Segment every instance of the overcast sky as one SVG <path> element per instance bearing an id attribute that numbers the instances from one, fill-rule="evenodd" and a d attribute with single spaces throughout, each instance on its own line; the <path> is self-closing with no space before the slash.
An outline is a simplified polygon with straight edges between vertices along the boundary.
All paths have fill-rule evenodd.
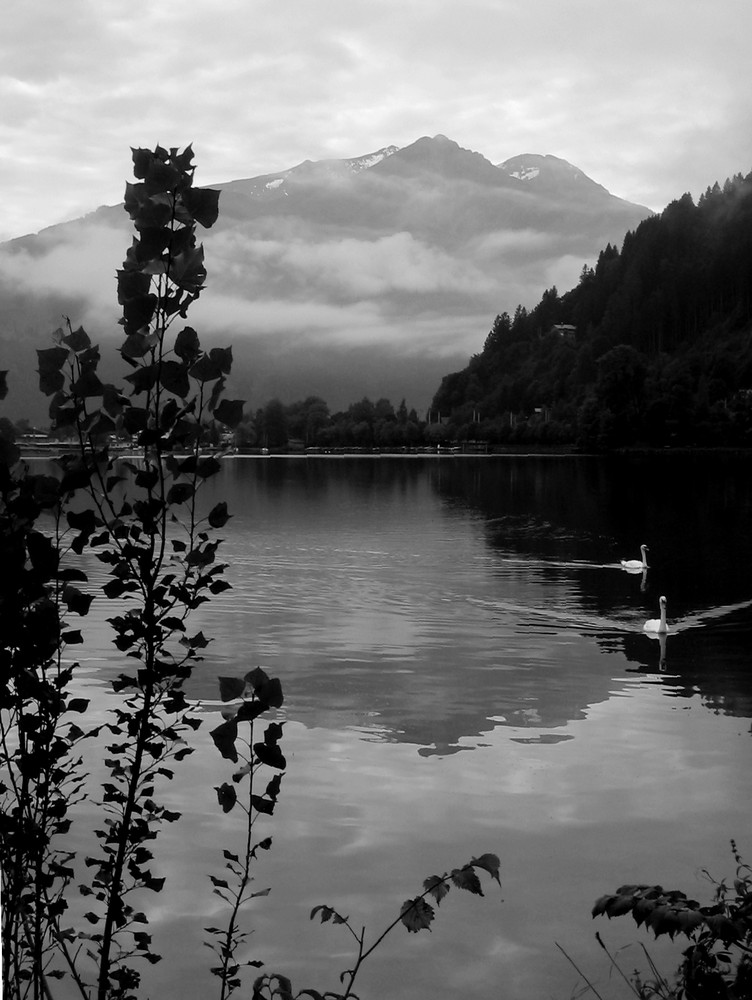
<path id="1" fill-rule="evenodd" d="M 130 146 L 195 144 L 198 183 L 209 184 L 281 169 L 307 159 L 356 156 L 389 144 L 406 145 L 423 135 L 444 134 L 496 163 L 522 152 L 550 153 L 567 159 L 617 195 L 658 210 L 687 190 L 695 197 L 717 179 L 752 169 L 752 93 L 749 50 L 752 27 L 750 0 L 307 0 L 161 0 L 152 4 L 104 0 L 5 0 L 0 38 L 0 239 L 24 234 L 120 200 L 130 169 Z"/>

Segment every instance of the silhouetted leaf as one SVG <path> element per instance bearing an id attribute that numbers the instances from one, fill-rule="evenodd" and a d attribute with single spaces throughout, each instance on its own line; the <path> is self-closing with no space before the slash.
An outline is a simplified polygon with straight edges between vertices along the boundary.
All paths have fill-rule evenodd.
<path id="1" fill-rule="evenodd" d="M 271 745 L 264 743 L 256 743 L 253 748 L 256 755 L 260 761 L 270 767 L 282 770 L 286 769 L 286 759 L 277 745 Z"/>
<path id="2" fill-rule="evenodd" d="M 216 379 L 221 377 L 222 371 L 219 363 L 213 360 L 207 355 L 202 355 L 192 366 L 189 373 L 193 378 L 202 383 Z"/>
<path id="3" fill-rule="evenodd" d="M 62 337 L 62 341 L 67 344 L 70 349 L 77 353 L 87 349 L 91 346 L 91 340 L 81 325 L 75 331 L 71 331 L 68 335 Z"/>
<path id="4" fill-rule="evenodd" d="M 634 905 L 634 899 L 630 896 L 614 896 L 608 901 L 605 912 L 609 918 L 622 915 L 631 911 Z M 654 905 L 652 909 L 654 912 Z"/>
<path id="5" fill-rule="evenodd" d="M 147 391 L 154 387 L 158 379 L 159 373 L 159 367 L 156 365 L 151 365 L 144 367 L 139 367 L 125 377 L 125 380 L 131 383 L 133 387 L 133 393 L 136 394 Z"/>
<path id="6" fill-rule="evenodd" d="M 194 648 L 205 648 L 212 640 L 205 637 L 202 631 L 198 631 L 194 636 L 187 640 L 189 645 Z"/>
<path id="7" fill-rule="evenodd" d="M 417 932 L 423 929 L 430 929 L 430 925 L 434 918 L 435 914 L 434 908 L 419 896 L 414 899 L 405 901 L 402 906 L 400 912 L 400 919 L 409 932 Z"/>
<path id="8" fill-rule="evenodd" d="M 466 867 L 461 869 L 456 869 L 451 872 L 451 878 L 453 883 L 458 887 L 482 896 L 483 892 L 478 876 L 471 867 Z"/>
<path id="9" fill-rule="evenodd" d="M 340 914 L 329 905 L 320 904 L 312 908 L 309 919 L 313 920 L 317 914 L 320 915 L 321 922 L 324 923 L 331 919 L 334 924 L 346 924 L 349 918 Z"/>
<path id="10" fill-rule="evenodd" d="M 68 583 L 63 589 L 62 594 L 62 598 L 69 610 L 82 616 L 87 615 L 94 596 L 83 594 L 78 588 Z"/>
<path id="11" fill-rule="evenodd" d="M 218 529 L 223 527 L 232 516 L 228 513 L 227 503 L 223 501 L 214 506 L 210 512 L 207 519 L 212 528 Z"/>
<path id="12" fill-rule="evenodd" d="M 214 383 L 209 399 L 207 403 L 207 408 L 209 412 L 213 412 L 217 406 L 221 395 L 222 395 L 226 383 L 226 379 L 223 373 L 221 378 Z"/>
<path id="13" fill-rule="evenodd" d="M 128 335 L 121 349 L 121 353 L 125 357 L 137 358 L 143 356 L 154 344 L 144 339 L 138 339 L 148 327 L 158 306 L 158 297 L 152 293 L 147 293 L 140 295 L 136 295 L 123 303 L 123 325 Z"/>
<path id="14" fill-rule="evenodd" d="M 59 482 L 55 477 L 46 475 L 39 475 L 34 477 L 30 480 L 32 487 L 32 491 L 34 499 L 42 508 L 48 508 L 54 506 L 60 498 L 61 491 Z"/>
<path id="15" fill-rule="evenodd" d="M 612 894 L 604 894 L 595 901 L 590 914 L 594 917 L 604 914 L 609 901 L 613 898 Z"/>
<path id="16" fill-rule="evenodd" d="M 251 721 L 263 714 L 267 707 L 264 703 L 255 699 L 251 701 L 244 701 L 238 710 L 235 715 L 236 721 Z"/>
<path id="17" fill-rule="evenodd" d="M 7 378 L 8 370 L 2 370 L 0 373 L 0 401 L 6 398 L 8 390 L 7 383 Z"/>
<path id="18" fill-rule="evenodd" d="M 713 934 L 721 940 L 726 945 L 731 944 L 741 939 L 743 932 L 736 924 L 736 923 L 723 914 L 714 914 L 704 916 L 704 921 Z"/>
<path id="19" fill-rule="evenodd" d="M 70 510 L 66 512 L 66 519 L 69 526 L 73 529 L 87 535 L 91 534 L 97 528 L 102 526 L 103 522 L 95 513 L 93 509 L 88 508 L 78 512 Z"/>
<path id="20" fill-rule="evenodd" d="M 190 391 L 190 384 L 186 365 L 175 361 L 169 360 L 162 363 L 162 383 L 165 389 L 182 399 L 186 398 Z"/>
<path id="21" fill-rule="evenodd" d="M 238 756 L 235 744 L 238 733 L 237 722 L 233 719 L 224 722 L 214 729 L 210 734 L 222 757 L 230 760 L 235 764 L 238 760 Z"/>
<path id="22" fill-rule="evenodd" d="M 213 415 L 216 420 L 231 428 L 236 428 L 240 423 L 243 417 L 243 413 L 244 401 L 223 399 L 215 409 Z"/>
<path id="23" fill-rule="evenodd" d="M 223 374 L 229 374 L 231 371 L 233 358 L 232 351 L 232 347 L 226 348 L 212 348 L 209 353 L 210 359 L 218 365 Z"/>
<path id="24" fill-rule="evenodd" d="M 189 363 L 195 360 L 200 354 L 200 345 L 198 336 L 193 328 L 187 326 L 179 332 L 176 338 L 174 349 L 175 353 L 185 362 Z"/>
<path id="25" fill-rule="evenodd" d="M 85 372 L 75 381 L 71 387 L 71 393 L 79 399 L 87 399 L 93 396 L 101 396 L 104 391 L 104 387 L 100 381 L 98 375 L 94 372 Z"/>
<path id="26" fill-rule="evenodd" d="M 27 536 L 26 543 L 30 561 L 35 571 L 46 579 L 56 575 L 59 565 L 60 555 L 56 545 L 51 538 L 37 531 L 31 531 Z"/>
<path id="27" fill-rule="evenodd" d="M 106 442 L 110 435 L 116 432 L 116 424 L 105 412 L 100 410 L 96 415 L 94 419 L 85 425 L 84 430 L 86 434 L 93 442 Z"/>
<path id="28" fill-rule="evenodd" d="M 207 188 L 190 188 L 186 189 L 182 195 L 184 203 L 197 222 L 204 228 L 210 228 L 218 219 L 220 191 Z"/>
<path id="29" fill-rule="evenodd" d="M 445 879 L 439 876 L 434 875 L 424 879 L 423 886 L 433 897 L 438 905 L 441 901 L 449 892 L 450 888 Z"/>
<path id="30" fill-rule="evenodd" d="M 206 278 L 206 270 L 204 266 L 204 251 L 202 245 L 192 249 L 188 249 L 173 258 L 170 274 L 171 280 L 181 288 L 191 292 L 195 292 L 201 289 Z"/>
<path id="31" fill-rule="evenodd" d="M 103 390 L 103 400 L 102 407 L 111 417 L 116 418 L 122 413 L 124 407 L 128 402 L 127 398 L 121 394 L 119 390 L 112 385 L 106 384 Z"/>
<path id="32" fill-rule="evenodd" d="M 237 795 L 233 786 L 228 783 L 224 783 L 220 786 L 215 788 L 219 803 L 226 814 L 234 807 L 237 800 Z"/>
<path id="33" fill-rule="evenodd" d="M 158 468 L 150 465 L 145 468 L 138 471 L 135 478 L 136 485 L 144 489 L 149 490 L 153 489 L 159 481 L 160 474 Z"/>
<path id="34" fill-rule="evenodd" d="M 258 667 L 245 675 L 245 680 L 252 686 L 257 697 L 269 707 L 279 708 L 283 703 L 283 696 L 281 684 L 277 678 L 270 678 L 262 668 Z"/>
<path id="35" fill-rule="evenodd" d="M 41 392 L 48 396 L 53 395 L 61 390 L 65 383 L 64 375 L 61 371 L 55 370 L 50 370 L 39 373 L 39 387 Z"/>
<path id="36" fill-rule="evenodd" d="M 131 593 L 138 590 L 138 584 L 134 581 L 127 581 L 119 579 L 115 579 L 109 581 L 103 585 L 103 591 L 106 597 L 111 600 L 116 599 L 126 593 Z"/>
<path id="37" fill-rule="evenodd" d="M 148 327 L 144 326 L 137 321 L 135 325 L 136 329 L 128 334 L 120 348 L 121 354 L 126 361 L 130 363 L 135 367 L 135 359 L 139 359 L 145 357 L 155 346 L 154 338 L 148 334 Z"/>
<path id="38" fill-rule="evenodd" d="M 193 484 L 189 483 L 175 483 L 170 488 L 167 495 L 167 504 L 181 504 L 186 502 L 193 496 L 194 492 Z"/>
<path id="39" fill-rule="evenodd" d="M 138 271 L 130 269 L 121 269 L 117 271 L 117 291 L 118 303 L 123 306 L 128 300 L 148 295 L 151 284 L 150 278 Z"/>
<path id="40" fill-rule="evenodd" d="M 201 479 L 207 479 L 219 472 L 222 467 L 220 462 L 215 457 L 205 457 L 198 460 L 196 464 L 196 472 Z"/>
<path id="41" fill-rule="evenodd" d="M 500 860 L 496 855 L 489 853 L 485 853 L 480 856 L 471 860 L 470 865 L 481 868 L 487 871 L 501 886 L 499 873 L 500 865 Z"/>
<path id="42" fill-rule="evenodd" d="M 222 701 L 230 701 L 242 697 L 246 689 L 246 684 L 243 679 L 239 678 L 224 677 L 220 676 L 219 681 L 220 697 Z"/>
<path id="43" fill-rule="evenodd" d="M 146 428 L 148 420 L 148 412 L 145 408 L 130 406 L 125 410 L 123 419 L 124 423 L 124 428 L 129 435 L 134 436 Z"/>
<path id="44" fill-rule="evenodd" d="M 257 795 L 252 795 L 251 800 L 253 807 L 259 812 L 269 815 L 273 814 L 275 804 L 273 801 Z"/>
<path id="45" fill-rule="evenodd" d="M 63 366 L 69 357 L 70 352 L 66 348 L 60 347 L 52 347 L 50 348 L 37 350 L 39 368 L 38 369 L 40 375 L 55 372 L 60 372 Z"/>

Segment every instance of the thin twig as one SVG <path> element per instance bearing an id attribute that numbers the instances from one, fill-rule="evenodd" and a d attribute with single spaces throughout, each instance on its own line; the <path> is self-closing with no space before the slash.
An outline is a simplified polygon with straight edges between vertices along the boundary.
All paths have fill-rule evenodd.
<path id="1" fill-rule="evenodd" d="M 599 933 L 596 931 L 595 938 L 601 947 L 607 955 L 612 965 L 616 970 L 634 994 L 639 997 L 639 993 L 635 988 L 634 984 L 626 975 L 617 963 L 615 958 L 611 953 L 601 938 Z"/>
<path id="2" fill-rule="evenodd" d="M 556 946 L 562 953 L 589 988 L 599 1000 L 603 1000 L 603 998 L 596 988 L 579 968 L 572 958 L 567 953 L 564 949 L 558 942 L 554 942 Z"/>

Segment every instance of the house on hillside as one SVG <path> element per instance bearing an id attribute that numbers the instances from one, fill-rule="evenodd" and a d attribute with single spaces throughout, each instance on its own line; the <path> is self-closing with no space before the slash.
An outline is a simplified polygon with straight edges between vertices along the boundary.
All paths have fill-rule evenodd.
<path id="1" fill-rule="evenodd" d="M 563 339 L 574 341 L 576 336 L 576 326 L 571 324 L 554 324 L 549 332 L 555 334 Z"/>

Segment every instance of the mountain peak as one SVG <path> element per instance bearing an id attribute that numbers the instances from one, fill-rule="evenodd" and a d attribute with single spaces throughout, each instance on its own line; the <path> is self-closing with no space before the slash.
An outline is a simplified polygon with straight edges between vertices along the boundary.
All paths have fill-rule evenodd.
<path id="1" fill-rule="evenodd" d="M 608 195 L 605 188 L 595 182 L 580 169 L 562 158 L 549 154 L 524 153 L 506 160 L 498 165 L 498 169 L 510 177 L 543 191 L 554 189 L 561 191 L 563 187 L 581 189 L 586 188 L 593 194 L 597 189 Z"/>
<path id="2" fill-rule="evenodd" d="M 461 147 L 457 142 L 442 134 L 438 134 L 432 137 L 422 136 L 410 145 L 400 148 L 386 161 L 377 165 L 376 170 L 380 173 L 410 173 L 415 171 L 439 174 L 451 180 L 468 179 L 478 182 L 499 184 L 499 174 L 497 168 L 480 153 Z"/>

